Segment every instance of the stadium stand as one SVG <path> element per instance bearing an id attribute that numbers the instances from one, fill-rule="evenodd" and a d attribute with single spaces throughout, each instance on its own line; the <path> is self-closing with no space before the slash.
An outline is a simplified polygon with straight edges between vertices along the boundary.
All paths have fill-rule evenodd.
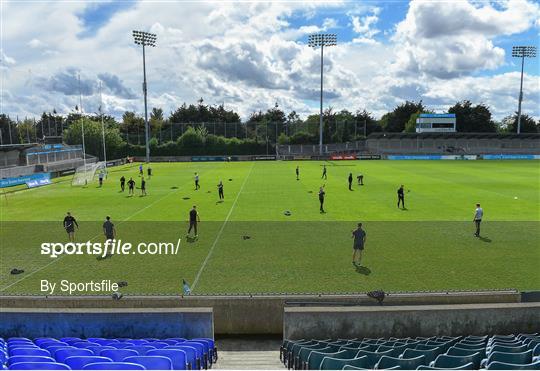
<path id="1" fill-rule="evenodd" d="M 40 338 L 32 339 L 21 337 L 12 337 L 7 340 L 0 338 L 0 362 L 2 369 L 15 370 L 156 370 L 195 370 L 211 368 L 217 361 L 218 357 L 216 347 L 213 339 L 200 338 L 192 339 L 177 338 L 159 339 L 152 338 L 142 339 L 119 339 L 91 338 L 85 339 L 70 337 L 57 339 L 51 338 Z"/>
<path id="2" fill-rule="evenodd" d="M 316 340 L 284 340 L 280 349 L 280 359 L 288 369 L 328 370 L 333 369 L 419 369 L 424 370 L 447 369 L 540 369 L 540 333 L 528 334 L 481 336 L 464 336 L 452 337 L 446 336 L 430 337 L 373 339 L 369 338 L 358 339 Z"/>

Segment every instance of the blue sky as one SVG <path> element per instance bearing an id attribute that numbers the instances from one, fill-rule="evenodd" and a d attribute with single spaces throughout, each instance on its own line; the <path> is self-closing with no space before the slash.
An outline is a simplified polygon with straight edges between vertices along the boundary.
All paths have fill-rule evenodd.
<path id="1" fill-rule="evenodd" d="M 338 34 L 338 46 L 325 51 L 325 107 L 354 110 L 368 109 L 377 118 L 405 100 L 421 100 L 434 110 L 443 112 L 457 101 L 466 99 L 489 105 L 495 118 L 499 120 L 512 113 L 517 105 L 520 61 L 511 58 L 511 46 L 524 44 L 539 46 L 540 18 L 540 2 L 531 0 L 490 1 L 342 1 L 270 2 L 130 1 L 29 2 L 2 2 L 1 64 L 2 76 L 1 111 L 11 115 L 30 116 L 54 109 L 67 113 L 78 102 L 78 75 L 82 81 L 84 106 L 95 111 L 99 105 L 98 82 L 103 84 L 104 110 L 118 117 L 127 109 L 142 113 L 141 76 L 141 50 L 132 42 L 132 29 L 148 30 L 158 35 L 157 47 L 147 52 L 150 105 L 170 111 L 184 102 L 192 103 L 202 96 L 208 104 L 222 104 L 237 110 L 245 118 L 252 112 L 269 108 L 277 101 L 286 112 L 294 110 L 303 116 L 315 112 L 318 106 L 319 51 L 307 47 L 307 38 L 310 33 L 329 32 Z M 524 112 L 540 118 L 539 58 L 526 60 L 524 90 Z"/>

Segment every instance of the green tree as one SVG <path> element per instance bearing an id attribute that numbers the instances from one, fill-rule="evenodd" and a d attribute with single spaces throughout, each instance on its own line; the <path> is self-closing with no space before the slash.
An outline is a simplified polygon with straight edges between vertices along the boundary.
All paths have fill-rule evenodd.
<path id="1" fill-rule="evenodd" d="M 393 111 L 386 114 L 381 118 L 380 123 L 384 130 L 388 132 L 404 132 L 406 124 L 409 120 L 412 114 L 419 112 L 424 112 L 424 107 L 422 101 L 417 102 L 406 101 L 406 102 L 396 107 Z"/>
<path id="2" fill-rule="evenodd" d="M 82 144 L 82 126 L 84 121 L 85 147 L 85 152 L 98 158 L 103 161 L 103 151 L 102 128 L 101 122 L 95 119 L 83 118 L 71 124 L 64 132 L 64 140 L 67 144 L 76 145 Z M 120 155 L 120 150 L 123 145 L 123 141 L 118 128 L 112 127 L 105 127 L 105 143 L 108 158 L 114 158 Z"/>
<path id="3" fill-rule="evenodd" d="M 486 105 L 481 104 L 473 106 L 471 102 L 467 100 L 460 102 L 458 102 L 453 106 L 449 108 L 448 113 L 454 113 L 456 116 L 456 130 L 459 132 L 496 132 L 496 126 L 491 117 L 491 113 Z"/>
<path id="4" fill-rule="evenodd" d="M 522 133 L 540 133 L 540 121 L 536 122 L 532 117 L 525 114 L 521 114 L 520 131 Z M 508 116 L 504 118 L 502 122 L 504 127 L 503 132 L 512 133 L 517 133 L 517 113 L 513 114 L 515 115 Z"/>

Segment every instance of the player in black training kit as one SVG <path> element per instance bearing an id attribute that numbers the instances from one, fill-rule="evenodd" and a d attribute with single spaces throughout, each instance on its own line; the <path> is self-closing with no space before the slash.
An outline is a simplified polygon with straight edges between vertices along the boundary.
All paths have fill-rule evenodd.
<path id="1" fill-rule="evenodd" d="M 217 184 L 218 189 L 218 193 L 219 197 L 220 200 L 224 199 L 223 186 L 223 184 L 221 180 L 220 181 L 218 185 Z"/>
<path id="2" fill-rule="evenodd" d="M 320 203 L 320 211 L 321 213 L 325 213 L 324 208 L 324 199 L 325 195 L 324 186 L 321 186 L 318 195 Z"/>
<path id="3" fill-rule="evenodd" d="M 67 214 L 65 218 L 64 217 L 63 225 L 67 233 L 68 233 L 68 237 L 70 242 L 74 242 L 74 235 L 75 227 L 76 225 L 77 229 L 79 228 L 78 224 L 76 220 L 71 214 L 70 212 L 67 212 Z"/>
<path id="4" fill-rule="evenodd" d="M 296 169 L 296 180 L 299 180 L 299 166 L 297 166 Z"/>
<path id="5" fill-rule="evenodd" d="M 400 203 L 402 204 L 402 208 L 405 209 L 404 200 L 404 187 L 402 184 L 398 190 L 397 189 L 398 201 L 397 206 L 399 209 Z"/>
<path id="6" fill-rule="evenodd" d="M 124 192 L 125 188 L 125 178 L 123 175 L 120 179 L 120 182 L 121 192 Z"/>
<path id="7" fill-rule="evenodd" d="M 197 223 L 200 222 L 199 214 L 198 213 L 196 209 L 196 208 L 195 204 L 191 210 L 190 209 L 189 216 L 189 228 L 187 234 L 188 237 L 192 229 L 194 229 L 195 236 L 193 237 L 198 237 L 197 227 Z"/>
<path id="8" fill-rule="evenodd" d="M 352 186 L 353 178 L 352 173 L 350 173 L 348 179 L 349 190 L 352 191 Z"/>
<path id="9" fill-rule="evenodd" d="M 146 190 L 146 182 L 143 176 L 141 179 L 141 196 L 145 196 L 147 195 Z"/>
<path id="10" fill-rule="evenodd" d="M 322 179 L 324 178 L 326 181 L 327 177 L 327 172 L 326 165 L 323 165 L 323 172 L 321 178 Z"/>
<path id="11" fill-rule="evenodd" d="M 128 182 L 128 191 L 129 195 L 133 195 L 134 194 L 135 182 L 131 177 L 130 180 Z"/>

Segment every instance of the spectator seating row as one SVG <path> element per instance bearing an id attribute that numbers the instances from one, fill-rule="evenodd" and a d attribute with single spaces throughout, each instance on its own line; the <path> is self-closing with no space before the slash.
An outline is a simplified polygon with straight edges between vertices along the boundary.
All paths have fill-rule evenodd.
<path id="1" fill-rule="evenodd" d="M 0 364 L 2 369 L 13 370 L 188 370 L 198 370 L 211 368 L 217 360 L 217 350 L 213 340 L 205 338 L 189 339 L 179 338 L 157 339 L 153 338 L 139 339 L 119 339 L 93 338 L 83 339 L 74 337 L 56 338 L 41 338 L 31 339 L 20 337 L 6 339 L 0 338 Z"/>
<path id="2" fill-rule="evenodd" d="M 490 370 L 509 369 L 533 369 L 540 370 L 540 334 L 501 335 L 487 336 L 431 337 L 375 339 L 369 338 L 357 339 L 285 340 L 280 349 L 280 359 L 288 369 L 303 370 L 403 369 L 433 370 L 440 369 L 464 369 L 469 370 L 486 369 Z"/>

